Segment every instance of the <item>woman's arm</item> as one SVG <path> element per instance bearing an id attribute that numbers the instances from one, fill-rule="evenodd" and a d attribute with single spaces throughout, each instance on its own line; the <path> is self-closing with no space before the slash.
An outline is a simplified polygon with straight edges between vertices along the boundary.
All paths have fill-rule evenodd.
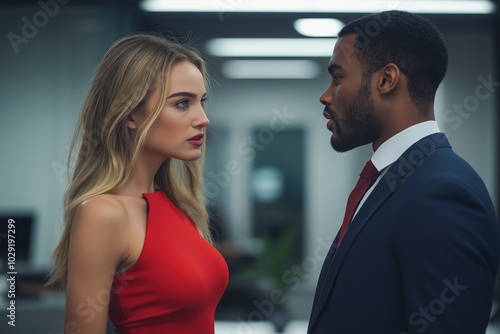
<path id="1" fill-rule="evenodd" d="M 115 271 L 125 251 L 125 242 L 124 233 L 127 217 L 124 209 L 119 202 L 104 195 L 100 195 L 86 201 L 79 206 L 75 215 L 71 231 L 68 261 L 68 277 L 66 293 L 65 334 L 102 334 L 106 333 L 110 292 Z"/>

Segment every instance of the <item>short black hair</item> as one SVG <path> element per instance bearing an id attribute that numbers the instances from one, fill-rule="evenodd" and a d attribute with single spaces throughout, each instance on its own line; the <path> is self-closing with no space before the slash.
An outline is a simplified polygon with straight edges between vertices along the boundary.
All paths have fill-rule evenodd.
<path id="1" fill-rule="evenodd" d="M 356 34 L 355 52 L 363 68 L 363 78 L 369 78 L 376 71 L 389 63 L 395 63 L 408 79 L 408 92 L 413 103 L 421 110 L 434 100 L 435 94 L 446 72 L 448 61 L 447 49 L 442 36 L 433 24 L 421 16 L 403 11 L 393 10 L 367 15 L 349 23 L 338 33 L 338 38 L 351 33 Z"/>

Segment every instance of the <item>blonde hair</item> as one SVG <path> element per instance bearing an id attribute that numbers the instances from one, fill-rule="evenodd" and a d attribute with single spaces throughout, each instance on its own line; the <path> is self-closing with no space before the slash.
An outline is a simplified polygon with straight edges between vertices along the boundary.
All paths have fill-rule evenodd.
<path id="1" fill-rule="evenodd" d="M 133 166 L 143 146 L 147 133 L 162 109 L 166 96 L 168 79 L 171 68 L 180 61 L 188 61 L 194 64 L 201 72 L 206 83 L 207 77 L 205 63 L 197 53 L 191 48 L 155 35 L 143 34 L 135 34 L 120 39 L 108 50 L 98 67 L 83 105 L 71 145 L 68 161 L 70 167 L 72 154 L 77 146 L 79 147 L 77 159 L 64 200 L 64 231 L 52 257 L 53 265 L 47 286 L 57 286 L 65 291 L 67 280 L 68 252 L 70 241 L 70 233 L 74 216 L 78 206 L 84 201 L 94 196 L 108 192 L 123 185 L 129 180 Z M 156 188 L 165 192 L 174 203 L 189 216 L 202 236 L 210 242 L 212 241 L 208 225 L 208 216 L 203 197 L 201 172 L 203 161 L 183 161 L 169 158 L 160 167 L 154 179 Z M 141 109 L 157 84 L 162 85 L 161 96 L 157 105 L 135 139 L 127 129 L 126 122 L 131 113 Z"/>

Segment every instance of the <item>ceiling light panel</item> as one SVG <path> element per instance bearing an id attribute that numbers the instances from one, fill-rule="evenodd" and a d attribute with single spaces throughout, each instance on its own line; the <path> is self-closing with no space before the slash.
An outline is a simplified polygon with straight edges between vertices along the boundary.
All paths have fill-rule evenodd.
<path id="1" fill-rule="evenodd" d="M 307 38 L 299 38 L 295 39 L 291 38 L 217 38 L 206 41 L 205 48 L 210 55 L 222 57 L 330 57 L 333 52 L 333 48 L 337 39 L 333 38 L 323 38 L 319 39 Z"/>
<path id="2" fill-rule="evenodd" d="M 311 79 L 317 77 L 320 73 L 319 65 L 315 62 L 310 60 L 228 60 L 223 63 L 221 67 L 221 72 L 225 77 L 233 79 Z"/>
<path id="3" fill-rule="evenodd" d="M 344 27 L 344 23 L 338 19 L 318 18 L 302 18 L 304 19 L 299 19 L 294 22 L 294 27 L 297 32 L 304 36 L 313 37 L 332 37 L 337 36 L 338 32 Z"/>
<path id="4" fill-rule="evenodd" d="M 239 0 L 185 0 L 181 1 L 165 0 L 143 0 L 140 4 L 141 10 L 157 12 L 214 12 L 218 13 L 227 12 L 291 12 L 314 13 L 369 13 L 395 9 L 404 10 L 417 13 L 456 14 L 486 14 L 495 13 L 496 7 L 492 0 L 402 0 L 396 1 L 358 0 L 343 1 L 321 0 L 253 0 L 249 1 Z"/>

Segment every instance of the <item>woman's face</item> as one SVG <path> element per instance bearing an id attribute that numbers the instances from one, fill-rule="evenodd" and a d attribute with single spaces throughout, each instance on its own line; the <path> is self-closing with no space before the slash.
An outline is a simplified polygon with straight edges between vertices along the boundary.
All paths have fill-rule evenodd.
<path id="1" fill-rule="evenodd" d="M 146 137 L 143 153 L 166 158 L 172 157 L 176 159 L 189 161 L 199 159 L 201 154 L 202 138 L 204 134 L 204 130 L 210 123 L 204 111 L 204 102 L 206 98 L 206 90 L 203 76 L 196 66 L 188 61 L 181 61 L 172 67 L 167 85 L 166 99 L 163 107 L 150 129 Z M 146 102 L 144 109 L 133 116 L 136 128 L 140 126 L 153 111 L 160 99 L 162 85 L 158 84 Z"/>

